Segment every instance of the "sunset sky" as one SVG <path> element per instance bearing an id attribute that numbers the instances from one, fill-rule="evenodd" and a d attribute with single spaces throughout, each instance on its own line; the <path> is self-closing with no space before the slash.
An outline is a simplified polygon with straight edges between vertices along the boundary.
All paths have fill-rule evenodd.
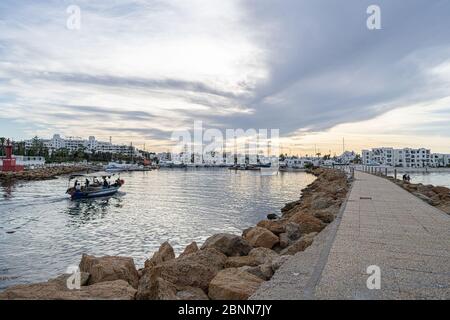
<path id="1" fill-rule="evenodd" d="M 437 152 L 450 152 L 450 0 L 426 0 L 391 1 L 339 0 L 213 0 L 17 1 L 1 0 L 0 5 L 0 135 L 14 138 L 49 137 L 55 133 L 65 136 L 95 136 L 100 140 L 128 143 L 141 146 L 145 143 L 147 150 L 164 151 L 171 145 L 170 136 L 173 131 L 192 128 L 194 120 L 202 120 L 206 128 L 280 129 L 284 152 L 294 154 L 311 154 L 316 147 L 322 153 L 342 153 L 342 138 L 347 149 L 356 151 L 375 146 L 413 147 L 426 146 Z M 381 10 L 381 30 L 369 30 L 366 25 L 367 6 L 377 4 Z M 69 5 L 76 5 L 81 9 L 80 29 L 71 30 L 67 25 Z"/>

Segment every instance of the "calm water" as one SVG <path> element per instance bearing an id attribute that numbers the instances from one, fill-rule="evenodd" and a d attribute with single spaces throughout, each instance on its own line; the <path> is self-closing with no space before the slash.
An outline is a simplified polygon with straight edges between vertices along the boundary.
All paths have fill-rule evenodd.
<path id="1" fill-rule="evenodd" d="M 193 240 L 201 243 L 210 235 L 220 232 L 240 233 L 243 229 L 253 225 L 271 212 L 278 212 L 285 203 L 299 198 L 301 189 L 313 181 L 314 177 L 305 173 L 281 173 L 277 176 L 260 176 L 258 172 L 241 171 L 237 172 L 224 169 L 204 169 L 170 170 L 161 169 L 156 171 L 127 173 L 120 175 L 126 182 L 121 192 L 110 198 L 72 202 L 64 194 L 68 184 L 66 178 L 41 182 L 29 182 L 0 187 L 0 289 L 13 284 L 42 281 L 65 272 L 68 265 L 78 265 L 82 252 L 97 255 L 124 255 L 133 257 L 138 267 L 156 250 L 163 241 L 169 240 L 178 253 Z"/>

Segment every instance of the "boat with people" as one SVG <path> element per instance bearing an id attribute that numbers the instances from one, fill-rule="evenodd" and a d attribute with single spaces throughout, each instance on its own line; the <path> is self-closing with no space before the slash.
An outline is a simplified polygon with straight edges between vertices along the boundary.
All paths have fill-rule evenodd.
<path id="1" fill-rule="evenodd" d="M 72 200 L 91 198 L 109 196 L 114 194 L 124 185 L 125 181 L 118 176 L 114 181 L 115 174 L 110 173 L 106 172 L 96 172 L 98 173 L 84 174 L 74 174 L 69 177 L 69 186 L 65 194 L 69 194 Z M 75 180 L 73 184 L 71 182 Z"/>

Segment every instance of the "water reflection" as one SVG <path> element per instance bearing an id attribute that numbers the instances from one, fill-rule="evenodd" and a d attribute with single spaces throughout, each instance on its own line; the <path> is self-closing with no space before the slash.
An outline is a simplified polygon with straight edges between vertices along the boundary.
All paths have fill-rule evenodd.
<path id="1" fill-rule="evenodd" d="M 165 240 L 170 241 L 176 252 L 180 252 L 186 245 L 193 241 L 202 242 L 212 234 L 220 232 L 238 233 L 262 219 L 269 213 L 278 212 L 285 203 L 298 199 L 301 190 L 315 178 L 304 173 L 284 173 L 277 176 L 261 176 L 254 172 L 232 172 L 220 169 L 188 169 L 127 173 L 120 175 L 126 182 L 122 190 L 112 197 L 72 201 L 64 193 L 67 187 L 67 179 L 62 178 L 55 180 L 23 183 L 0 188 L 0 269 L 7 270 L 3 276 L 20 276 L 16 279 L 9 280 L 7 284 L 41 281 L 64 272 L 68 265 L 78 263 L 82 252 L 97 255 L 121 255 L 132 256 L 139 267 Z M 0 280 L 0 288 L 5 287 L 7 283 Z"/>

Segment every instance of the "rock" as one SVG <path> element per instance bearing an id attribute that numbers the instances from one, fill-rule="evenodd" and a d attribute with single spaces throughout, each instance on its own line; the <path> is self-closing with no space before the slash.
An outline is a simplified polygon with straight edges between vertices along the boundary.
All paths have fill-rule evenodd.
<path id="1" fill-rule="evenodd" d="M 302 212 L 298 212 L 291 217 L 290 216 L 289 221 L 296 223 L 300 226 L 300 231 L 302 235 L 307 234 L 313 232 L 320 232 L 325 226 L 325 225 L 322 221 L 315 217 L 310 214 Z"/>
<path id="2" fill-rule="evenodd" d="M 156 275 L 157 274 L 152 274 L 148 280 L 147 285 L 146 295 L 143 295 L 139 288 L 135 299 L 141 300 L 145 299 L 146 300 L 177 300 L 177 290 L 175 285 Z"/>
<path id="3" fill-rule="evenodd" d="M 145 268 L 148 268 L 164 262 L 170 260 L 175 259 L 175 254 L 172 246 L 166 240 L 160 247 L 158 251 L 153 254 L 152 258 L 146 260 L 144 264 Z"/>
<path id="4" fill-rule="evenodd" d="M 272 261 L 271 265 L 273 272 L 276 272 L 286 261 L 290 259 L 290 256 L 288 255 L 282 255 Z"/>
<path id="5" fill-rule="evenodd" d="M 208 296 L 213 300 L 246 300 L 256 291 L 263 281 L 262 279 L 245 271 L 234 268 L 229 268 L 221 271 L 214 277 L 209 285 Z"/>
<path id="6" fill-rule="evenodd" d="M 244 270 L 247 272 L 254 275 L 263 280 L 266 281 L 270 280 L 270 279 L 273 275 L 273 270 L 270 262 L 265 264 L 260 265 L 253 267 L 248 267 Z"/>
<path id="7" fill-rule="evenodd" d="M 107 281 L 98 283 L 88 286 L 83 286 L 79 289 L 69 290 L 66 286 L 61 284 L 61 279 L 57 281 L 54 279 L 47 282 L 27 285 L 21 285 L 13 286 L 0 293 L 0 300 L 133 300 L 137 291 L 124 280 Z"/>
<path id="8" fill-rule="evenodd" d="M 206 248 L 186 256 L 164 262 L 149 269 L 144 273 L 139 282 L 137 297 L 139 299 L 147 299 L 152 296 L 153 284 L 154 279 L 159 277 L 173 284 L 178 288 L 185 287 L 197 287 L 206 291 L 208 287 L 209 283 L 224 266 L 227 258 L 224 254 L 213 248 Z"/>
<path id="9" fill-rule="evenodd" d="M 182 300 L 209 300 L 208 296 L 205 293 L 202 289 L 193 287 L 187 287 L 182 290 L 178 291 L 176 295 L 177 299 Z"/>
<path id="10" fill-rule="evenodd" d="M 268 263 L 270 263 L 279 256 L 276 252 L 270 249 L 263 247 L 257 247 L 259 248 L 255 248 L 250 251 L 249 256 L 250 257 L 255 261 L 257 265 Z"/>
<path id="11" fill-rule="evenodd" d="M 182 253 L 181 253 L 179 257 L 183 257 L 196 252 L 200 250 L 199 249 L 196 242 L 194 241 L 186 247 Z"/>
<path id="12" fill-rule="evenodd" d="M 246 256 L 240 256 L 236 257 L 228 257 L 226 262 L 225 264 L 225 268 L 238 268 L 244 266 L 256 266 L 259 264 L 258 263 L 254 257 Z"/>
<path id="13" fill-rule="evenodd" d="M 293 255 L 297 253 L 298 252 L 303 251 L 313 243 L 314 236 L 318 233 L 314 232 L 303 236 L 303 237 L 296 241 L 288 247 L 284 249 L 280 252 L 280 255 Z"/>
<path id="14" fill-rule="evenodd" d="M 246 240 L 240 236 L 224 233 L 220 233 L 222 234 L 217 234 L 210 237 L 204 243 L 201 248 L 203 250 L 207 248 L 214 248 L 228 256 L 244 256 L 248 254 L 252 248 L 250 244 Z"/>
<path id="15" fill-rule="evenodd" d="M 126 257 L 109 256 L 97 257 L 83 254 L 79 267 L 81 272 L 86 272 L 90 274 L 88 284 L 90 285 L 101 282 L 108 281 L 112 281 L 121 279 L 126 281 L 135 288 L 138 288 L 139 276 L 132 258 Z"/>
<path id="16" fill-rule="evenodd" d="M 441 196 L 449 195 L 450 193 L 450 189 L 445 187 L 440 186 L 436 186 L 432 188 L 432 191 Z"/>
<path id="17" fill-rule="evenodd" d="M 225 268 L 237 268 L 245 266 L 257 266 L 263 264 L 267 262 L 271 262 L 274 258 L 278 257 L 278 254 L 272 250 L 267 248 L 259 247 L 261 248 L 255 248 L 251 250 L 248 256 L 228 257 L 225 264 Z"/>
<path id="18" fill-rule="evenodd" d="M 334 201 L 325 195 L 324 194 L 321 194 L 314 196 L 312 200 L 311 209 L 316 210 L 326 209 L 334 204 Z"/>
<path id="19" fill-rule="evenodd" d="M 320 220 L 325 223 L 330 223 L 335 220 L 335 215 L 333 212 L 326 210 L 322 210 L 320 211 L 314 212 L 313 216 L 317 218 Z"/>
<path id="20" fill-rule="evenodd" d="M 266 229 L 277 235 L 281 233 L 285 232 L 285 225 L 284 221 L 278 220 L 262 220 L 256 225 L 259 227 L 265 228 Z"/>
<path id="21" fill-rule="evenodd" d="M 276 214 L 270 213 L 272 214 L 268 214 L 267 217 L 267 219 L 271 220 L 275 220 L 281 218 Z"/>
<path id="22" fill-rule="evenodd" d="M 251 246 L 256 247 L 263 247 L 271 249 L 271 248 L 279 242 L 279 238 L 269 230 L 257 226 L 253 228 L 245 235 L 245 239 L 249 242 Z"/>
<path id="23" fill-rule="evenodd" d="M 288 237 L 287 233 L 283 233 L 279 235 L 279 246 L 283 249 L 287 247 L 291 244 L 292 240 Z"/>
<path id="24" fill-rule="evenodd" d="M 288 238 L 291 240 L 296 240 L 300 238 L 302 234 L 301 231 L 299 224 L 298 224 L 294 222 L 288 222 L 285 226 L 285 230 Z"/>

